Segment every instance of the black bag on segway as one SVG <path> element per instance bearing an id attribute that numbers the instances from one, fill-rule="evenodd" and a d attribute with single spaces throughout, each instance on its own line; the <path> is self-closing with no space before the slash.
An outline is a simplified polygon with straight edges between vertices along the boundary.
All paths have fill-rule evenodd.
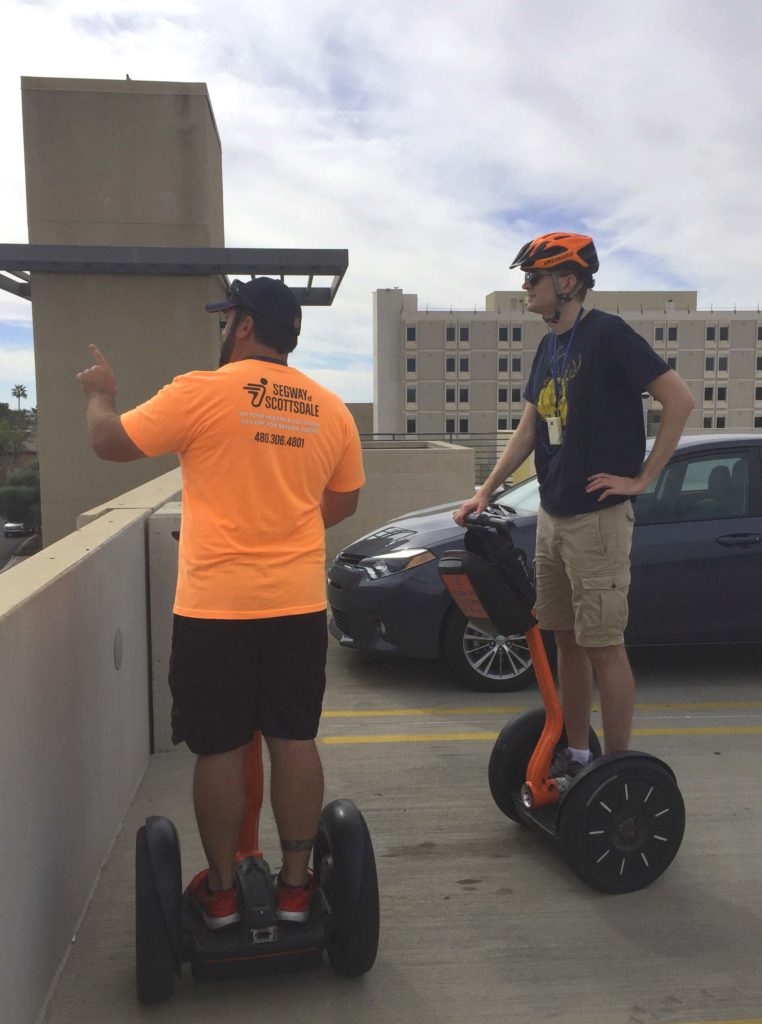
<path id="1" fill-rule="evenodd" d="M 439 566 L 441 576 L 456 603 L 468 618 L 487 618 L 495 628 L 505 635 L 524 633 L 537 623 L 533 613 L 536 597 L 523 554 L 514 548 L 507 524 L 503 529 L 478 527 L 467 529 L 464 540 L 465 550 L 445 552 L 440 559 Z"/>

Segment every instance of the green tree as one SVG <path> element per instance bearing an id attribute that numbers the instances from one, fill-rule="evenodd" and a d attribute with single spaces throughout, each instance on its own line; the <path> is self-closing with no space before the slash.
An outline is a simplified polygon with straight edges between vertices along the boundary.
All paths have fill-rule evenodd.
<path id="1" fill-rule="evenodd" d="M 20 407 L 21 399 L 26 400 L 28 396 L 26 388 L 23 384 L 17 384 L 12 388 L 11 393 L 13 397 L 17 399 L 18 403 L 18 411 L 20 411 Z"/>

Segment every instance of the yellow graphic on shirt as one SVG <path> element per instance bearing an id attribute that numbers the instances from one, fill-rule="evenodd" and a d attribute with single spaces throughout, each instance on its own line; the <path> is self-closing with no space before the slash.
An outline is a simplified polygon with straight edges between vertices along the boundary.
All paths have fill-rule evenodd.
<path id="1" fill-rule="evenodd" d="M 560 418 L 562 427 L 566 427 L 568 415 L 567 393 L 568 385 L 578 374 L 581 364 L 581 357 L 577 356 L 568 366 L 559 382 L 559 393 L 557 397 L 555 384 L 552 374 L 549 369 L 548 375 L 539 393 L 537 403 L 537 411 L 544 420 L 556 416 Z"/>

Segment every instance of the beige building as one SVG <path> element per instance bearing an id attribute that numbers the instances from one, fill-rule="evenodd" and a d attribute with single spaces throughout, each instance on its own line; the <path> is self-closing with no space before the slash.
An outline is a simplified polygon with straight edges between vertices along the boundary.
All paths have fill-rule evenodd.
<path id="1" fill-rule="evenodd" d="M 459 435 L 494 435 L 516 428 L 521 414 L 522 396 L 537 347 L 547 329 L 540 317 L 527 312 L 524 291 L 496 291 L 486 297 L 484 311 L 435 310 L 419 309 L 417 296 L 395 288 L 374 292 L 374 429 L 377 433 Z M 762 430 L 762 315 L 760 311 L 698 310 L 696 292 L 595 292 L 591 296 L 594 307 L 620 315 L 687 381 L 697 404 L 687 424 L 687 431 L 718 430 L 739 431 Z M 660 405 L 648 397 L 643 403 L 649 435 L 655 433 L 660 417 Z"/>

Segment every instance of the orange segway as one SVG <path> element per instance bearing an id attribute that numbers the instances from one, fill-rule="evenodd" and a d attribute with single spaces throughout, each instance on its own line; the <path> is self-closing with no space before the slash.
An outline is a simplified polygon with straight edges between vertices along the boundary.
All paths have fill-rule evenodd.
<path id="1" fill-rule="evenodd" d="M 618 894 L 644 888 L 665 872 L 679 850 L 685 827 L 685 806 L 672 769 L 661 760 L 644 752 L 628 751 L 602 756 L 599 740 L 591 728 L 588 742 L 594 759 L 576 776 L 551 777 L 550 768 L 554 753 L 567 745 L 563 719 L 553 676 L 533 609 L 535 596 L 523 554 L 512 545 L 510 520 L 487 512 L 466 518 L 465 550 L 444 552 L 438 563 L 441 577 L 461 611 L 485 630 L 506 637 L 525 634 L 544 706 L 516 716 L 503 727 L 492 750 L 488 772 L 489 786 L 497 807 L 509 818 L 549 838 L 564 855 L 579 878 L 598 890 Z"/>
<path id="2" fill-rule="evenodd" d="M 246 977 L 321 966 L 325 950 L 332 967 L 340 976 L 355 977 L 370 971 L 376 958 L 379 932 L 379 901 L 375 860 L 370 836 L 363 816 L 351 800 L 332 800 L 322 811 L 313 854 L 313 872 L 318 883 L 310 905 L 309 921 L 299 924 L 277 921 L 275 879 L 259 848 L 259 822 L 263 799 L 262 735 L 256 732 L 246 751 L 247 794 L 245 813 L 240 832 L 235 878 L 241 922 L 215 931 L 207 928 L 196 904 L 183 896 L 180 849 L 176 829 L 168 818 L 157 816 L 149 817 L 136 835 L 136 975 L 138 1000 L 149 1005 L 169 999 L 184 962 L 190 962 L 193 978 L 199 981 Z"/>

